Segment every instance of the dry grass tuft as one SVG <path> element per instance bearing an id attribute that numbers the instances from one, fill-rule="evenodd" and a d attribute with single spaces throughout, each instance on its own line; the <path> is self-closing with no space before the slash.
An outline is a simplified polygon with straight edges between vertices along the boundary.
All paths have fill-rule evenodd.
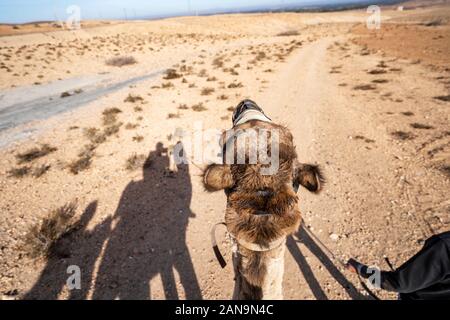
<path id="1" fill-rule="evenodd" d="M 150 160 L 144 155 L 143 154 L 139 155 L 135 154 L 133 154 L 126 160 L 126 164 L 125 166 L 126 170 L 131 171 L 133 171 L 142 168 L 148 168 L 151 164 Z"/>
<path id="2" fill-rule="evenodd" d="M 122 111 L 118 108 L 114 107 L 112 108 L 108 108 L 103 111 L 103 125 L 107 126 L 113 124 L 117 122 L 117 114 L 121 113 Z"/>
<path id="3" fill-rule="evenodd" d="M 281 37 L 284 36 L 296 36 L 300 35 L 298 31 L 296 30 L 289 30 L 287 31 L 281 32 L 276 35 Z"/>
<path id="4" fill-rule="evenodd" d="M 140 135 L 135 135 L 137 136 L 132 137 L 132 139 L 134 142 L 138 142 L 138 143 L 143 141 L 144 139 L 144 137 Z"/>
<path id="5" fill-rule="evenodd" d="M 128 123 L 125 125 L 125 129 L 127 130 L 131 130 L 135 129 L 139 126 L 138 124 Z"/>
<path id="6" fill-rule="evenodd" d="M 434 127 L 429 125 L 418 123 L 412 123 L 409 125 L 413 128 L 418 129 L 426 129 L 424 130 L 434 129 Z"/>
<path id="7" fill-rule="evenodd" d="M 106 127 L 103 132 L 106 136 L 110 136 L 116 134 L 120 131 L 120 127 L 124 124 L 122 123 L 117 123 Z"/>
<path id="8" fill-rule="evenodd" d="M 174 69 L 169 69 L 165 72 L 165 76 L 163 78 L 167 80 L 176 79 L 181 78 L 182 76 L 181 74 L 177 73 L 178 72 Z"/>
<path id="9" fill-rule="evenodd" d="M 134 57 L 130 56 L 117 56 L 119 57 L 114 57 L 107 60 L 105 61 L 106 65 L 111 66 L 120 67 L 128 65 L 136 64 L 137 62 L 137 61 Z"/>
<path id="10" fill-rule="evenodd" d="M 163 83 L 161 87 L 167 89 L 167 88 L 171 88 L 174 87 L 173 83 L 169 82 L 165 83 Z"/>
<path id="11" fill-rule="evenodd" d="M 33 258 L 42 257 L 48 257 L 52 247 L 66 234 L 71 231 L 74 225 L 73 219 L 75 215 L 77 206 L 75 202 L 72 202 L 50 212 L 41 222 L 34 225 L 30 228 L 25 237 L 24 248 L 29 256 Z"/>
<path id="12" fill-rule="evenodd" d="M 167 117 L 168 119 L 179 118 L 180 118 L 180 114 L 179 112 L 177 113 L 169 113 Z"/>
<path id="13" fill-rule="evenodd" d="M 39 147 L 36 147 L 32 148 L 27 151 L 16 155 L 16 159 L 17 159 L 19 164 L 30 162 L 34 160 L 45 156 L 53 152 L 57 151 L 57 147 L 53 147 L 48 144 L 43 144 Z"/>
<path id="14" fill-rule="evenodd" d="M 75 160 L 68 164 L 68 167 L 71 173 L 75 174 L 75 175 L 82 171 L 87 170 L 90 166 L 92 162 L 92 159 L 95 153 L 94 150 L 95 152 L 96 145 L 91 145 L 84 146 L 86 147 L 78 154 L 78 159 Z"/>
<path id="15" fill-rule="evenodd" d="M 106 141 L 106 135 L 98 129 L 93 127 L 89 127 L 91 128 L 86 128 L 84 129 L 84 133 L 85 137 L 89 139 L 91 143 L 96 144 L 100 144 Z"/>
<path id="16" fill-rule="evenodd" d="M 215 91 L 215 89 L 210 87 L 206 87 L 201 90 L 201 94 L 202 96 L 206 96 L 209 95 Z"/>
<path id="17" fill-rule="evenodd" d="M 43 165 L 38 166 L 34 168 L 33 167 L 31 174 L 34 176 L 32 177 L 38 178 L 42 176 L 49 170 L 51 166 L 47 164 L 43 164 Z"/>
<path id="18" fill-rule="evenodd" d="M 242 83 L 238 82 L 240 83 L 232 83 L 228 85 L 228 88 L 231 89 L 237 88 L 241 88 L 243 87 Z"/>
<path id="19" fill-rule="evenodd" d="M 140 101 L 143 101 L 143 98 L 141 96 L 137 95 L 134 95 L 130 94 L 125 98 L 124 102 L 128 102 L 133 103 Z"/>
<path id="20" fill-rule="evenodd" d="M 450 95 L 446 95 L 444 96 L 437 96 L 433 98 L 439 100 L 446 102 L 449 102 L 450 100 Z"/>
<path id="21" fill-rule="evenodd" d="M 22 167 L 14 168 L 8 171 L 8 175 L 9 177 L 18 178 L 22 178 L 26 176 L 30 173 L 31 168 L 28 166 L 24 166 Z"/>
<path id="22" fill-rule="evenodd" d="M 199 103 L 195 105 L 194 105 L 191 107 L 193 111 L 199 112 L 204 111 L 208 110 L 207 109 L 203 104 L 204 103 Z"/>
<path id="23" fill-rule="evenodd" d="M 362 85 L 358 85 L 352 88 L 355 90 L 375 90 L 376 88 L 376 86 L 371 84 L 366 84 Z"/>
<path id="24" fill-rule="evenodd" d="M 395 131 L 390 134 L 395 138 L 401 140 L 413 140 L 415 137 L 415 135 L 409 132 L 399 131 Z"/>

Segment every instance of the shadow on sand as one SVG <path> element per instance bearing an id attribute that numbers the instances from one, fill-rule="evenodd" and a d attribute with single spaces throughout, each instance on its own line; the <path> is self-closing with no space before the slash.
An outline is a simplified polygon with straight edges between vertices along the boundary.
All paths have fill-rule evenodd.
<path id="1" fill-rule="evenodd" d="M 66 271 L 69 265 L 78 265 L 81 270 L 81 290 L 71 290 L 69 299 L 86 299 L 91 290 L 93 299 L 151 299 L 150 281 L 159 275 L 164 289 L 164 294 L 167 299 L 179 299 L 175 277 L 176 270 L 187 299 L 202 299 L 201 292 L 186 243 L 186 231 L 189 219 L 196 216 L 189 209 L 192 196 L 192 188 L 188 165 L 178 165 L 177 173 L 169 171 L 169 157 L 162 143 L 158 143 L 155 150 L 150 153 L 143 168 L 143 180 L 130 182 L 122 193 L 120 201 L 114 215 L 95 227 L 92 231 L 87 231 L 86 226 L 93 217 L 97 207 L 97 202 L 91 203 L 82 215 L 76 230 L 62 239 L 52 248 L 49 260 L 39 279 L 32 289 L 25 295 L 24 299 L 56 299 L 65 286 L 68 275 Z M 101 255 L 101 259 L 97 272 L 94 267 Z"/>
<path id="2" fill-rule="evenodd" d="M 353 284 L 347 280 L 347 279 L 340 271 L 320 247 L 308 234 L 305 230 L 303 225 L 302 225 L 296 235 L 299 241 L 297 241 L 292 237 L 288 237 L 287 244 L 288 249 L 298 264 L 301 271 L 316 300 L 328 300 L 326 295 L 315 276 L 300 249 L 296 242 L 303 243 L 306 247 L 320 262 L 331 275 L 345 290 L 350 297 L 355 300 L 365 300 L 368 298 L 361 294 Z"/>

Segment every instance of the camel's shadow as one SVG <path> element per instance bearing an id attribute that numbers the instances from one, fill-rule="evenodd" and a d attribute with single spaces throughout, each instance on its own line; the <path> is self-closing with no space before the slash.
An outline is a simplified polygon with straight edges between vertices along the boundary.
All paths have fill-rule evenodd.
<path id="1" fill-rule="evenodd" d="M 361 294 L 357 289 L 340 271 L 315 241 L 311 237 L 302 225 L 296 235 L 300 242 L 304 244 L 309 251 L 314 255 L 330 274 L 344 289 L 351 298 L 355 300 L 365 300 L 368 298 Z M 315 298 L 319 300 L 327 300 L 328 298 L 317 280 L 312 270 L 297 244 L 297 241 L 292 236 L 287 238 L 287 246 L 289 251 L 298 264 L 303 275 Z"/>
<path id="2" fill-rule="evenodd" d="M 55 299 L 64 287 L 68 275 L 66 271 L 68 265 L 79 265 L 82 275 L 81 290 L 71 290 L 70 299 L 86 299 L 91 291 L 93 299 L 151 299 L 150 281 L 157 276 L 161 277 L 165 299 L 179 299 L 174 273 L 176 269 L 187 299 L 202 299 L 201 293 L 186 243 L 186 231 L 189 219 L 196 216 L 189 210 L 192 194 L 192 188 L 188 165 L 178 165 L 178 172 L 169 172 L 169 156 L 162 144 L 158 143 L 155 150 L 150 153 L 144 166 L 142 180 L 130 182 L 124 190 L 117 208 L 112 218 L 106 220 L 89 233 L 82 228 L 67 237 L 72 237 L 70 243 L 70 257 L 61 257 L 56 247 L 39 279 L 25 298 Z M 92 204 L 91 209 L 83 214 L 84 226 L 91 219 L 95 211 Z"/>

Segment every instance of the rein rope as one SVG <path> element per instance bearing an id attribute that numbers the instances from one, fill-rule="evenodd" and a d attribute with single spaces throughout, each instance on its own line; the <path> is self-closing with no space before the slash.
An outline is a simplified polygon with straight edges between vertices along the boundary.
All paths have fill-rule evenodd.
<path id="1" fill-rule="evenodd" d="M 237 239 L 235 236 L 230 233 L 230 235 L 234 240 L 245 248 L 252 251 L 268 251 L 276 248 L 285 243 L 285 237 L 280 238 L 273 241 L 267 246 L 263 246 L 256 244 Z M 227 227 L 225 222 L 221 222 L 214 225 L 211 230 L 211 243 L 215 256 L 223 270 L 227 264 L 221 252 L 217 243 L 216 236 L 216 231 L 217 227 L 222 226 Z M 316 236 L 308 227 L 304 228 L 310 237 L 314 239 L 319 246 L 336 262 L 342 267 L 346 270 L 346 264 L 343 260 L 338 257 Z M 373 299 L 377 300 L 381 300 L 365 283 L 362 279 L 359 274 L 357 274 L 358 278 L 360 284 L 363 288 Z M 390 262 L 388 262 L 390 266 Z"/>

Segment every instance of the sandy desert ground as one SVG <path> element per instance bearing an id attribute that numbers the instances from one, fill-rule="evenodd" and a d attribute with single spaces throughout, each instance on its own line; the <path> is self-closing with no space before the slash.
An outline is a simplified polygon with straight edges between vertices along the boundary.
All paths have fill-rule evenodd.
<path id="1" fill-rule="evenodd" d="M 351 257 L 386 268 L 383 257 L 387 255 L 396 267 L 417 251 L 429 235 L 450 229 L 450 4 L 446 1 L 433 5 L 415 1 L 405 4 L 403 12 L 391 7 L 383 8 L 380 30 L 368 30 L 364 24 L 368 14 L 363 10 L 323 13 L 292 13 L 227 15 L 101 24 L 75 31 L 37 31 L 0 37 L 0 195 L 0 296 L 4 299 L 230 299 L 234 282 L 231 263 L 223 271 L 214 257 L 208 237 L 212 225 L 223 220 L 225 197 L 222 193 L 206 194 L 201 184 L 201 164 L 181 166 L 176 173 L 169 170 L 168 152 L 178 127 L 191 132 L 200 121 L 204 128 L 229 129 L 232 109 L 243 98 L 254 99 L 274 121 L 287 125 L 292 131 L 301 161 L 321 164 L 328 182 L 320 195 L 299 191 L 303 220 L 342 260 Z M 368 299 L 354 276 L 343 270 L 302 230 L 287 241 L 284 293 L 286 299 Z M 40 223 L 51 211 L 75 202 L 75 227 L 48 250 L 48 257 L 31 257 L 26 243 L 31 227 Z M 82 272 L 82 290 L 67 290 L 67 266 L 79 265 Z M 115 56 L 133 56 L 137 63 L 121 67 L 107 65 L 104 61 Z M 227 260 L 231 259 L 228 244 L 222 233 L 221 244 Z M 394 294 L 378 292 L 385 299 L 396 299 Z M 46 105 L 54 106 L 60 111 L 44 110 Z M 30 115 L 40 120 L 28 121 Z"/>

